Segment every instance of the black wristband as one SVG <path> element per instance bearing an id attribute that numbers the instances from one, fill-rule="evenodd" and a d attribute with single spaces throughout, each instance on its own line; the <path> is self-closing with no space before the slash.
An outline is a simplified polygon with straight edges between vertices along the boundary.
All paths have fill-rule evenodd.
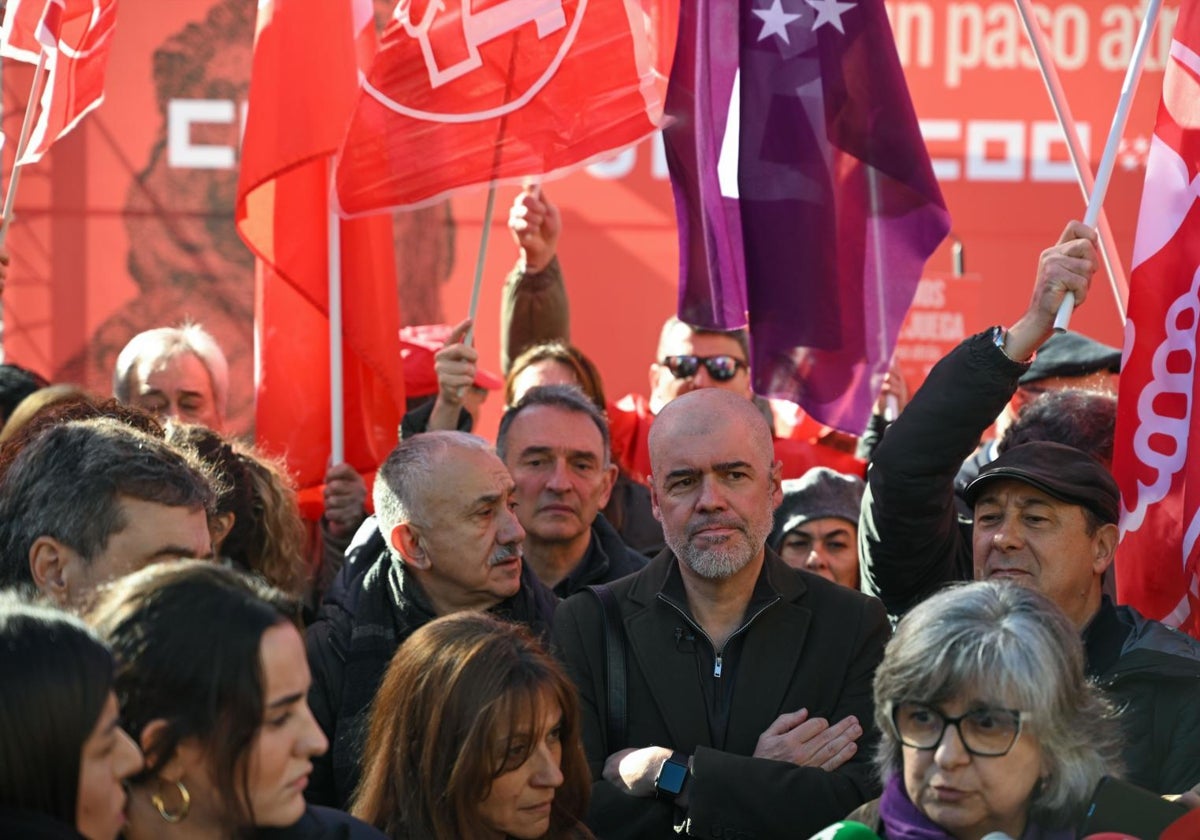
<path id="1" fill-rule="evenodd" d="M 655 780 L 656 798 L 673 800 L 683 789 L 689 774 L 689 756 L 676 751 L 663 763 Z"/>

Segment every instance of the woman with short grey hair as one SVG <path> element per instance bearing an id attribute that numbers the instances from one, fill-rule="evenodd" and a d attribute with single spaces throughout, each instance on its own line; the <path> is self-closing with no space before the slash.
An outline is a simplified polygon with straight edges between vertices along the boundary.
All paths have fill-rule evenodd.
<path id="1" fill-rule="evenodd" d="M 1084 654 L 1079 634 L 1057 607 L 1036 591 L 1006 582 L 979 582 L 943 590 L 913 609 L 901 622 L 875 675 L 875 719 L 882 736 L 876 758 L 885 789 L 882 798 L 859 809 L 850 817 L 873 825 L 882 837 L 952 837 L 958 840 L 976 840 L 993 831 L 1024 840 L 1073 836 L 1071 829 L 1101 777 L 1119 770 L 1117 730 L 1112 707 L 1084 676 Z"/>

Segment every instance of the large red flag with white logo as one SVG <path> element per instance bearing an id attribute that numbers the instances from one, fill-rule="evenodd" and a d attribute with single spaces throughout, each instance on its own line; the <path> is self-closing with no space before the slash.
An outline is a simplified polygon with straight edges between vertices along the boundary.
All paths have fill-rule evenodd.
<path id="1" fill-rule="evenodd" d="M 239 234 L 259 258 L 256 303 L 256 437 L 270 452 L 284 452 L 303 489 L 321 484 L 330 452 L 330 385 L 328 301 L 328 238 L 331 162 L 357 97 L 360 68 L 368 66 L 374 50 L 375 34 L 371 0 L 260 0 L 246 128 L 243 141 L 236 213 Z M 374 217 L 340 223 L 344 321 L 345 460 L 361 472 L 372 471 L 395 444 L 405 398 L 399 341 L 399 318 L 390 217 Z"/>
<path id="2" fill-rule="evenodd" d="M 1163 82 L 1163 94 L 1149 156 L 1135 244 L 1124 357 L 1119 392 L 1114 471 L 1122 492 L 1121 539 L 1117 557 L 1118 598 L 1147 614 L 1200 638 L 1200 428 L 1197 330 L 1200 318 L 1200 8 L 1195 2 L 1182 5 Z"/>
<path id="3" fill-rule="evenodd" d="M 38 161 L 55 141 L 73 129 L 83 117 L 103 102 L 105 77 L 117 11 L 117 0 L 9 0 L 0 32 L 0 56 L 36 64 L 45 51 L 47 76 L 41 99 L 38 117 L 32 128 L 25 152 L 15 163 L 22 165 Z"/>
<path id="4" fill-rule="evenodd" d="M 384 208 L 420 205 L 463 186 L 560 171 L 642 138 L 658 126 L 662 109 L 663 77 L 655 72 L 656 55 L 651 20 L 639 0 L 399 0 L 363 89 L 338 160 L 337 195 L 342 214 L 352 216 Z"/>

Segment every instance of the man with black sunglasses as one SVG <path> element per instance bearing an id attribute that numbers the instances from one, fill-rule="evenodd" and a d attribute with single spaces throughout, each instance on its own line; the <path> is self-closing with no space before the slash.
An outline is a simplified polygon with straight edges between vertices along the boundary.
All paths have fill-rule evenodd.
<path id="1" fill-rule="evenodd" d="M 624 472 L 645 485 L 650 469 L 647 439 L 653 418 L 675 397 L 704 387 L 728 390 L 754 400 L 772 427 L 776 458 L 783 463 L 783 478 L 797 478 L 817 465 L 862 476 L 866 463 L 855 456 L 856 437 L 817 423 L 793 403 L 756 398 L 751 387 L 749 340 L 746 330 L 720 331 L 691 325 L 671 316 L 664 324 L 649 372 L 650 395 L 629 394 L 607 406 L 614 459 Z M 554 340 L 569 341 L 568 304 L 561 266 L 555 254 L 562 223 L 557 209 L 538 186 L 519 193 L 510 212 L 509 226 L 521 255 L 503 290 L 501 342 L 501 364 L 506 376 L 511 360 L 533 344 Z"/>

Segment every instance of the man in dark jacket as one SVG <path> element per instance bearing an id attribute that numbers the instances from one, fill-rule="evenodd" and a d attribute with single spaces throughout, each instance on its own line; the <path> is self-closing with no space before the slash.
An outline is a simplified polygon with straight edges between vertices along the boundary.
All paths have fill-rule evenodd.
<path id="1" fill-rule="evenodd" d="M 1102 576 L 1111 563 L 1118 539 L 1119 491 L 1107 468 L 1085 453 L 1053 442 L 1031 442 L 1009 449 L 985 468 L 965 492 L 975 522 L 960 520 L 954 506 L 955 474 L 986 428 L 1012 396 L 1035 351 L 1051 333 L 1054 314 L 1068 290 L 1082 303 L 1097 265 L 1093 230 L 1072 222 L 1057 245 L 1043 253 L 1034 298 L 1027 313 L 1007 332 L 998 327 L 965 341 L 938 364 L 874 451 L 859 528 L 863 589 L 879 596 L 893 616 L 899 616 L 950 580 L 1005 578 L 1038 589 L 1063 609 L 1083 634 L 1089 674 L 1103 685 L 1119 709 L 1126 738 L 1125 762 L 1130 780 L 1161 793 L 1179 793 L 1200 782 L 1200 753 L 1194 746 L 1200 736 L 1200 644 L 1123 606 L 1115 606 L 1103 595 Z"/>
<path id="2" fill-rule="evenodd" d="M 464 610 L 487 610 L 530 626 L 541 635 L 548 635 L 557 600 L 523 564 L 521 546 L 525 534 L 512 509 L 513 482 L 506 468 L 483 439 L 458 432 L 430 432 L 404 441 L 393 450 L 377 474 L 373 493 L 379 534 L 357 550 L 367 555 L 350 560 L 306 635 L 313 681 L 309 699 L 314 715 L 332 744 L 329 752 L 315 760 L 307 795 L 311 803 L 345 808 L 358 781 L 371 702 L 396 648 L 416 629 L 436 617 Z"/>
<path id="3" fill-rule="evenodd" d="M 497 451 L 515 481 L 516 514 L 526 533 L 523 556 L 542 582 L 564 598 L 591 584 L 612 581 L 643 568 L 647 560 L 626 545 L 600 512 L 609 499 L 618 471 L 611 460 L 607 422 L 596 406 L 575 386 L 551 385 L 532 388 L 502 418 L 497 435 Z"/>
<path id="4" fill-rule="evenodd" d="M 614 615 L 589 593 L 578 593 L 559 607 L 554 640 L 582 696 L 582 734 L 594 781 L 588 824 L 604 838 L 673 838 L 675 824 L 692 837 L 805 837 L 842 817 L 878 792 L 870 760 L 873 746 L 871 681 L 888 635 L 885 613 L 878 601 L 788 566 L 764 546 L 780 496 L 780 465 L 774 461 L 770 429 L 753 404 L 740 395 L 704 388 L 674 399 L 657 417 L 650 438 L 653 504 L 669 547 L 641 571 L 611 585 Z M 623 689 L 609 684 L 606 626 L 615 628 L 624 653 Z M 625 726 L 614 726 L 609 715 L 623 707 Z"/>

